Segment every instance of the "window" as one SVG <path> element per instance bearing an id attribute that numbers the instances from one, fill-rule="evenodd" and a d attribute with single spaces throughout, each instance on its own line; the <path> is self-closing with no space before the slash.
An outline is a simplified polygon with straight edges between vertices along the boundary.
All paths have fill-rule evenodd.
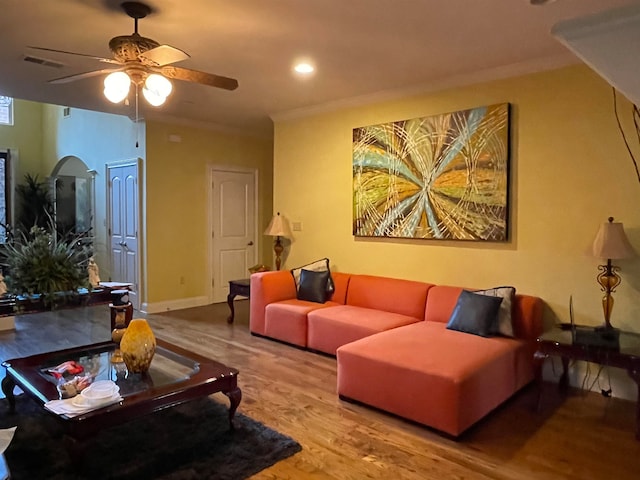
<path id="1" fill-rule="evenodd" d="M 6 96 L 0 96 L 0 125 L 13 125 L 13 98 Z"/>
<path id="2" fill-rule="evenodd" d="M 6 225 L 8 225 L 10 220 L 9 190 L 10 186 L 9 175 L 9 152 L 5 151 L 0 151 L 0 244 L 6 243 L 7 238 Z"/>

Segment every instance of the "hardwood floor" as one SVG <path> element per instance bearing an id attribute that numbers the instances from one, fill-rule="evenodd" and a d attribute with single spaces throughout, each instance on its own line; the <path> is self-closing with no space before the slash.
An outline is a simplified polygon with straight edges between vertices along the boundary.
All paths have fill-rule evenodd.
<path id="1" fill-rule="evenodd" d="M 228 306 L 220 304 L 147 316 L 156 336 L 239 369 L 243 398 L 238 411 L 296 439 L 304 447 L 301 452 L 256 475 L 255 479 L 526 479 L 640 479 L 640 443 L 634 439 L 635 403 L 573 390 L 567 397 L 561 397 L 554 384 L 545 385 L 542 412 L 533 411 L 537 392 L 530 386 L 455 441 L 430 429 L 364 406 L 340 401 L 336 393 L 336 363 L 334 358 L 308 352 L 248 334 L 248 301 L 237 301 L 235 325 L 227 325 Z M 0 360 L 110 339 L 108 307 L 100 306 L 16 317 L 16 331 L 0 333 Z M 217 393 L 220 402 L 227 398 Z"/>

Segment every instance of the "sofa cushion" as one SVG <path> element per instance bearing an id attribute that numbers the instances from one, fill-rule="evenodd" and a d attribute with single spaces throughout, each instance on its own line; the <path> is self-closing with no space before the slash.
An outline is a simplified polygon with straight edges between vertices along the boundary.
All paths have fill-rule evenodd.
<path id="1" fill-rule="evenodd" d="M 307 314 L 316 309 L 339 305 L 333 302 L 327 302 L 323 304 L 293 299 L 272 303 L 266 306 L 265 319 L 265 328 L 264 335 L 279 340 L 302 347 L 307 347 Z"/>
<path id="2" fill-rule="evenodd" d="M 516 290 L 514 287 L 504 286 L 481 290 L 474 290 L 473 293 L 477 294 L 503 298 L 498 313 L 498 323 L 496 331 L 494 333 L 503 335 L 509 337 L 514 337 L 514 334 L 512 322 L 513 300 Z"/>
<path id="3" fill-rule="evenodd" d="M 300 276 L 300 281 L 297 292 L 297 299 L 318 303 L 325 303 L 328 294 L 327 291 L 327 282 L 330 277 L 329 271 L 314 271 L 303 269 L 302 268 Z"/>
<path id="4" fill-rule="evenodd" d="M 492 335 L 497 332 L 498 318 L 498 313 L 502 299 L 501 297 L 487 296 L 463 290 L 460 294 L 449 321 L 446 327 L 448 329 L 477 335 L 487 337 Z"/>
<path id="5" fill-rule="evenodd" d="M 338 394 L 430 426 L 453 435 L 458 435 L 492 410 L 533 378 L 532 358 L 522 340 L 499 337 L 486 338 L 446 329 L 445 324 L 438 322 L 419 322 L 384 332 L 341 346 L 337 351 Z"/>
<path id="6" fill-rule="evenodd" d="M 308 333 L 307 346 L 312 349 L 335 355 L 336 349 L 342 345 L 376 333 L 417 322 L 423 319 L 399 314 L 347 305 L 335 306 L 337 307 L 313 310 L 308 315 Z"/>
<path id="7" fill-rule="evenodd" d="M 399 314 L 417 318 L 424 319 L 424 315 L 427 292 L 432 285 L 427 283 L 384 277 L 364 275 L 352 275 L 348 287 L 346 302 L 349 305 Z"/>
<path id="8" fill-rule="evenodd" d="M 436 285 L 429 290 L 426 304 L 425 317 L 425 321 L 433 321 L 447 324 L 452 313 L 463 287 L 445 286 Z"/>
<path id="9" fill-rule="evenodd" d="M 335 288 L 334 294 L 327 298 L 330 300 L 340 304 L 346 304 L 346 296 L 351 277 L 352 275 L 347 273 L 335 272 L 331 272 L 331 274 Z"/>

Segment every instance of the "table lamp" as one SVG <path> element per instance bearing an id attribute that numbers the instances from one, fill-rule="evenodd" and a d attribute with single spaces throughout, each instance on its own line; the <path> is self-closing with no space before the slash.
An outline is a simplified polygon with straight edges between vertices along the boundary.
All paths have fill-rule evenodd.
<path id="1" fill-rule="evenodd" d="M 283 251 L 283 247 L 281 243 L 280 237 L 290 237 L 292 236 L 288 221 L 278 211 L 277 215 L 274 215 L 269 225 L 263 234 L 276 237 L 274 245 L 274 250 L 276 257 L 276 269 L 280 271 L 281 261 L 281 255 Z"/>
<path id="2" fill-rule="evenodd" d="M 605 321 L 604 330 L 612 330 L 613 328 L 610 322 L 610 318 L 614 303 L 612 295 L 616 287 L 620 285 L 621 279 L 617 272 L 620 268 L 612 265 L 612 260 L 622 259 L 632 257 L 636 255 L 636 253 L 628 240 L 623 228 L 623 224 L 619 222 L 613 222 L 614 218 L 609 216 L 608 221 L 601 225 L 593 242 L 592 251 L 593 256 L 607 261 L 606 265 L 598 265 L 599 272 L 597 279 L 602 291 L 605 292 L 602 302 Z"/>

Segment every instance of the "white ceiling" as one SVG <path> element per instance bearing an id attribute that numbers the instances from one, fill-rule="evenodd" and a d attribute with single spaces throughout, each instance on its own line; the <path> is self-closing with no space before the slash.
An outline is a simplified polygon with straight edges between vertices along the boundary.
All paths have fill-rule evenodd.
<path id="1" fill-rule="evenodd" d="M 572 53 L 550 34 L 552 26 L 561 21 L 638 2 L 627 0 L 558 0 L 543 6 L 533 6 L 526 0 L 149 0 L 154 12 L 139 23 L 140 34 L 187 51 L 192 57 L 178 65 L 236 78 L 240 88 L 232 91 L 175 81 L 173 94 L 163 107 L 142 112 L 146 118 L 178 119 L 227 127 L 266 136 L 272 132 L 272 117 L 282 117 L 311 108 L 353 100 L 358 97 L 375 98 L 396 91 L 420 91 L 462 82 L 551 68 L 579 61 Z M 50 79 L 106 67 L 93 59 L 27 49 L 31 45 L 109 57 L 108 40 L 115 36 L 133 33 L 133 22 L 119 7 L 121 0 L 3 0 L 0 12 L 0 95 L 114 113 L 131 114 L 130 107 L 110 105 L 102 95 L 102 76 L 80 80 L 69 84 L 48 84 Z M 299 57 L 310 57 L 318 68 L 312 77 L 302 80 L 291 72 L 292 63 Z M 25 53 L 64 64 L 63 68 L 52 68 L 23 61 Z"/>

